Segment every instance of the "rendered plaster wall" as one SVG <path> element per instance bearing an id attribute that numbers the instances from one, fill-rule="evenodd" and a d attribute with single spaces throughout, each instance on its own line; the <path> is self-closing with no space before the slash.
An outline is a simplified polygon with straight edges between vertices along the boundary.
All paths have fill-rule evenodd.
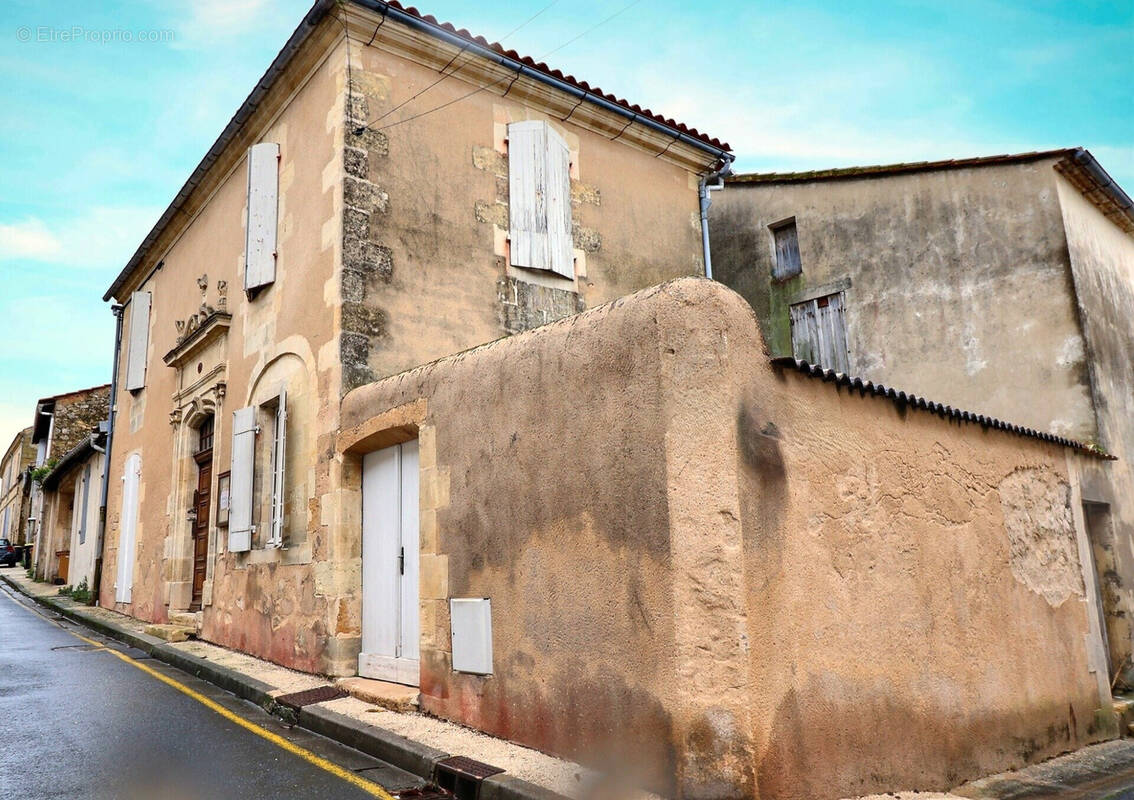
<path id="1" fill-rule="evenodd" d="M 585 313 L 356 389 L 344 399 L 341 445 L 346 470 L 368 450 L 418 435 L 422 454 L 422 703 L 427 711 L 596 766 L 618 766 L 657 789 L 684 797 L 837 798 L 897 786 L 930 790 L 1060 752 L 1102 737 L 1099 684 L 1088 668 L 1085 644 L 1088 626 L 1065 452 L 1036 441 L 946 421 L 769 367 L 753 313 L 740 297 L 715 283 L 689 278 L 644 291 Z M 452 672 L 447 597 L 491 597 L 495 670 L 488 678 Z"/>
<path id="2" fill-rule="evenodd" d="M 1053 166 L 1056 158 L 1018 164 L 797 183 L 731 183 L 714 197 L 710 227 L 716 277 L 748 299 L 756 310 L 772 356 L 792 355 L 788 306 L 799 299 L 844 289 L 850 373 L 946 403 L 1081 440 L 1097 437 L 1084 342 L 1079 322 Z M 773 239 L 768 225 L 795 216 L 803 274 L 785 282 L 772 281 Z"/>
<path id="3" fill-rule="evenodd" d="M 656 155 L 553 116 L 504 93 L 504 82 L 466 97 L 475 87 L 459 74 L 398 109 L 399 105 L 438 80 L 435 69 L 383 49 L 386 30 L 371 36 L 378 17 L 352 46 L 353 77 L 344 159 L 342 359 L 344 364 L 344 391 L 507 334 L 522 331 L 670 278 L 703 273 L 696 174 Z M 545 119 L 565 138 L 571 153 L 571 184 L 576 278 L 572 280 L 544 271 L 513 268 L 508 263 L 508 163 L 506 137 L 509 121 Z M 451 102 L 451 106 L 408 121 L 411 116 Z M 421 42 L 424 59 L 436 42 Z M 360 135 L 353 130 L 372 121 L 373 127 Z"/>
<path id="4" fill-rule="evenodd" d="M 336 22 L 330 20 L 312 36 L 312 45 L 295 59 L 302 66 L 280 79 L 221 162 L 226 164 L 190 202 L 182 224 L 167 232 L 153 249 L 150 264 L 120 294 L 123 301 L 135 290 L 152 292 L 146 387 L 134 395 L 122 388 L 118 395 L 101 599 L 112 608 L 119 545 L 124 462 L 134 452 L 141 456 L 141 479 L 132 603 L 117 608 L 145 620 L 161 621 L 190 604 L 193 546 L 187 514 L 198 479 L 192 453 L 200 420 L 215 413 L 209 553 L 200 636 L 302 670 L 327 673 L 336 669 L 333 632 L 335 586 L 320 584 L 310 563 L 334 558 L 330 444 L 337 429 L 340 372 L 335 329 L 339 299 L 338 259 L 343 105 L 337 88 L 342 59 L 322 58 L 322 44 L 334 38 Z M 217 477 L 230 469 L 233 411 L 274 399 L 282 385 L 288 390 L 285 549 L 263 548 L 268 521 L 261 512 L 251 553 L 228 553 L 226 527 L 217 524 Z M 275 282 L 249 299 L 243 290 L 247 169 L 244 150 L 257 140 L 280 144 L 278 251 Z M 219 307 L 223 295 L 232 326 L 178 369 L 162 361 L 178 342 L 176 324 L 200 312 L 201 306 Z M 265 427 L 256 450 L 261 470 L 267 456 Z M 256 490 L 261 498 L 267 490 L 262 474 Z M 125 348 L 118 385 L 124 386 Z M 134 309 L 127 304 L 125 331 Z"/>
<path id="5" fill-rule="evenodd" d="M 1111 462 L 1090 462 L 1083 468 L 1083 500 L 1096 503 L 1091 521 L 1095 558 L 1105 607 L 1112 668 L 1117 670 L 1124 664 L 1125 681 L 1134 687 L 1134 665 L 1129 662 L 1134 642 L 1134 447 L 1134 238 L 1111 222 L 1060 174 L 1056 180 L 1077 296 L 1091 366 L 1090 377 L 1098 424 L 1098 443 L 1119 460 Z"/>

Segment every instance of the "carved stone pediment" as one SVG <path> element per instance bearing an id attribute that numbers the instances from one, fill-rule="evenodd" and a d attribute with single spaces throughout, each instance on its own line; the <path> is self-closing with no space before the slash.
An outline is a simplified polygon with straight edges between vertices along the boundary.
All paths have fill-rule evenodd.
<path id="1" fill-rule="evenodd" d="M 171 367 L 180 368 L 199 353 L 221 338 L 225 337 L 231 324 L 232 315 L 207 307 L 202 307 L 200 312 L 189 317 L 184 324 L 184 331 L 175 347 L 163 357 L 164 362 Z M 177 330 L 182 331 L 180 323 Z"/>

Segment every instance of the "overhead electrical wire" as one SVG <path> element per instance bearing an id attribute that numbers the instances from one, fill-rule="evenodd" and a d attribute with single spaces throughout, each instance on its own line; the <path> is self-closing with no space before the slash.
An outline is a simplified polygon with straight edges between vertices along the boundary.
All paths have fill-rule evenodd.
<path id="1" fill-rule="evenodd" d="M 376 128 L 375 130 L 385 130 L 423 117 L 446 108 L 481 92 L 510 80 L 509 89 L 518 77 L 518 75 L 499 79 L 493 82 L 477 88 L 465 94 L 427 110 Z M 560 45 L 538 57 L 536 61 L 541 61 L 565 48 L 639 4 L 643 0 L 633 0 L 616 11 Z M 354 131 L 355 135 L 359 135 L 366 130 L 371 128 L 381 117 Z M 456 72 L 445 74 L 429 87 L 419 92 L 417 96 Z M 545 8 L 532 17 L 532 19 L 544 12 Z M 402 103 L 398 107 L 406 104 Z M 462 49 L 457 56 L 464 50 Z"/>
<path id="2" fill-rule="evenodd" d="M 448 78 L 457 73 L 476 57 L 471 57 L 451 72 L 445 72 L 467 49 L 467 45 L 459 50 L 441 70 L 442 76 L 407 99 L 391 108 L 375 119 L 368 122 L 364 128 L 369 128 L 389 115 L 418 98 Z M 559 0 L 553 0 L 530 17 L 506 33 L 500 40 L 501 43 L 525 27 L 559 2 Z"/>

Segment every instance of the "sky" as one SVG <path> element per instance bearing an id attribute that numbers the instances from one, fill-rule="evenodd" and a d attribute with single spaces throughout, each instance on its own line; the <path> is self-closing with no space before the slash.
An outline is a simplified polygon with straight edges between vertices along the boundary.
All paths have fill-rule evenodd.
<path id="1" fill-rule="evenodd" d="M 811 0 L 742 2 L 670 0 L 524 0 L 421 0 L 421 10 L 495 40 L 542 11 L 504 44 L 537 58 L 555 50 L 551 65 L 731 143 L 739 171 L 796 170 L 1086 146 L 1128 193 L 1134 190 L 1134 2 L 1031 0 Z M 0 8 L 0 390 L 0 451 L 32 419 L 37 398 L 110 381 L 114 318 L 100 298 L 309 8 L 308 0 L 247 0 L 54 2 L 6 0 Z M 427 94 L 413 107 L 406 114 L 429 108 Z M 621 9 L 617 18 L 586 31 Z"/>

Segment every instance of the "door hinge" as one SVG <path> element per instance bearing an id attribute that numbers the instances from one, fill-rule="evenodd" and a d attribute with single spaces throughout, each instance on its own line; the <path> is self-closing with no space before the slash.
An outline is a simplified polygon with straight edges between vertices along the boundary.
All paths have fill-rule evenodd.
<path id="1" fill-rule="evenodd" d="M 399 554 L 398 558 L 399 564 L 399 574 L 404 575 L 405 558 L 405 554 L 404 547 L 399 548 Z"/>

